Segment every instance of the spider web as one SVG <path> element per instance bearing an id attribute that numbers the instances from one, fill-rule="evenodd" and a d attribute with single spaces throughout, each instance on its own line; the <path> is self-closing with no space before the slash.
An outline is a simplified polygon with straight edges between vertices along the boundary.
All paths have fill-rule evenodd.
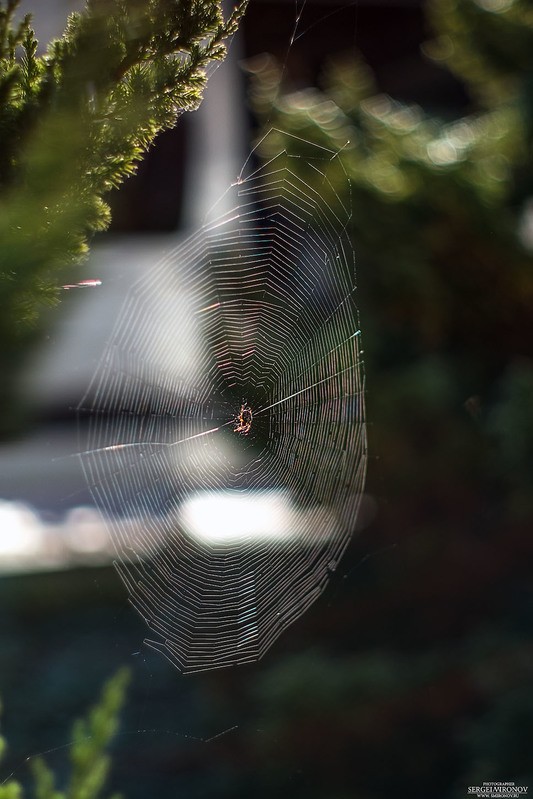
<path id="1" fill-rule="evenodd" d="M 105 518 L 117 551 L 117 566 L 133 604 L 152 632 L 146 644 L 162 652 L 179 670 L 190 672 L 255 661 L 321 595 L 353 533 L 365 475 L 364 375 L 355 290 L 353 251 L 347 233 L 351 213 L 335 190 L 331 170 L 339 177 L 340 156 L 309 142 L 299 164 L 284 149 L 259 168 L 251 157 L 229 192 L 232 210 L 204 227 L 143 276 L 128 292 L 106 349 L 80 407 L 89 420 L 81 458 L 91 493 Z M 301 162 L 314 173 L 313 186 L 302 178 Z M 275 146 L 277 132 L 272 130 L 261 144 Z"/>

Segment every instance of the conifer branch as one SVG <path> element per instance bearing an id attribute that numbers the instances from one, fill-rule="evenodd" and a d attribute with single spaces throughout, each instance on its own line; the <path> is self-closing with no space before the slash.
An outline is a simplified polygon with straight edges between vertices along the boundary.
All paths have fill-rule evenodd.
<path id="1" fill-rule="evenodd" d="M 58 303 L 64 270 L 84 260 L 92 233 L 106 229 L 111 219 L 105 195 L 131 175 L 159 132 L 172 127 L 182 112 L 198 108 L 207 79 L 206 67 L 213 61 L 225 58 L 227 38 L 233 35 L 246 9 L 247 0 L 241 0 L 226 20 L 223 15 L 221 0 L 88 0 L 84 12 L 71 15 L 64 33 L 40 55 L 30 16 L 16 23 L 15 16 L 20 0 L 0 0 L 0 305 L 0 340 L 14 342 L 7 347 L 0 365 L 6 381 L 16 370 L 21 356 L 38 329 L 44 307 Z"/>

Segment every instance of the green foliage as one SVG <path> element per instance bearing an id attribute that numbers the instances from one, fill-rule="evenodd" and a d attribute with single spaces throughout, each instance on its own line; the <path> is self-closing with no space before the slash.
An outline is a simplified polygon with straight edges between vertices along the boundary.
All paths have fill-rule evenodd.
<path id="1" fill-rule="evenodd" d="M 0 340 L 11 343 L 4 347 L 2 370 L 6 383 L 35 333 L 43 308 L 58 303 L 62 270 L 79 262 L 86 256 L 90 235 L 107 227 L 111 218 L 104 196 L 130 175 L 159 132 L 174 125 L 180 113 L 198 107 L 206 81 L 206 66 L 225 57 L 224 40 L 235 32 L 248 0 L 243 0 L 226 20 L 219 0 L 88 0 L 84 13 L 72 14 L 62 38 L 52 42 L 41 56 L 28 16 L 16 24 L 14 16 L 19 0 L 0 0 L 0 269 Z"/>
<path id="2" fill-rule="evenodd" d="M 265 764 L 279 772 L 272 780 L 271 793 L 285 783 L 296 761 L 304 774 L 314 774 L 301 795 L 321 797 L 341 788 L 348 774 L 362 796 L 465 796 L 466 787 L 508 775 L 519 785 L 531 782 L 532 761 L 528 745 L 533 729 L 531 646 L 531 591 L 533 444 L 533 263 L 531 240 L 521 240 L 533 190 L 533 20 L 530 3 L 508 0 L 431 0 L 426 7 L 436 35 L 423 49 L 462 80 L 469 97 L 465 115 L 450 122 L 383 94 L 363 60 L 339 59 L 323 72 L 319 86 L 294 93 L 279 92 L 280 69 L 264 56 L 250 64 L 253 103 L 260 116 L 280 131 L 272 150 L 287 149 L 290 167 L 316 190 L 327 191 L 305 159 L 307 140 L 322 144 L 338 171 L 335 186 L 351 209 L 366 371 L 370 462 L 365 492 L 376 501 L 376 519 L 356 544 L 345 587 L 335 588 L 335 614 L 327 607 L 318 623 L 336 656 L 289 656 L 280 668 L 273 666 L 258 684 Z"/>
<path id="3" fill-rule="evenodd" d="M 57 790 L 55 783 L 55 776 L 41 756 L 29 760 L 34 779 L 34 791 L 35 799 L 97 799 L 101 796 L 110 771 L 111 761 L 107 750 L 117 731 L 119 714 L 124 703 L 125 693 L 129 679 L 129 672 L 123 668 L 105 684 L 99 703 L 91 709 L 86 719 L 80 719 L 75 722 L 73 730 L 73 740 L 70 751 L 71 772 L 67 787 L 63 790 Z M 0 786 L 0 799 L 23 799 L 22 787 L 15 781 L 10 779 Z M 0 737 L 0 759 L 5 747 L 5 740 Z M 119 799 L 115 794 L 111 799 Z"/>
<path id="4" fill-rule="evenodd" d="M 504 352 L 527 355 L 533 330 L 530 310 L 533 299 L 533 259 L 519 237 L 525 200 L 533 190 L 532 155 L 529 130 L 529 104 L 533 102 L 533 84 L 525 101 L 523 60 L 508 36 L 507 23 L 520 25 L 520 40 L 530 41 L 532 20 L 526 4 L 467 0 L 432 0 L 429 16 L 440 26 L 435 41 L 425 49 L 432 52 L 447 42 L 449 57 L 471 93 L 473 113 L 446 124 L 421 110 L 379 93 L 369 70 L 362 61 L 344 60 L 331 64 L 323 76 L 322 86 L 291 94 L 278 93 L 279 71 L 275 63 L 264 58 L 250 65 L 253 79 L 252 102 L 261 117 L 274 105 L 268 124 L 280 129 L 277 139 L 267 138 L 273 149 L 286 147 L 293 169 L 304 170 L 305 139 L 317 142 L 338 155 L 338 187 L 345 186 L 344 171 L 350 179 L 350 196 L 344 199 L 353 209 L 353 237 L 360 265 L 361 299 L 366 349 L 370 363 L 397 358 L 397 365 L 425 356 L 435 361 L 436 351 L 454 359 L 453 367 L 483 379 L 493 367 L 495 357 L 505 358 Z M 486 75 L 482 70 L 494 33 L 509 56 L 505 64 L 506 100 L 496 90 L 486 93 L 484 106 L 475 105 L 479 87 L 495 86 L 496 75 L 504 75 L 501 64 Z M 303 175 L 312 186 L 317 179 L 311 167 Z M 503 21 L 494 29 L 493 17 Z"/>
<path id="5" fill-rule="evenodd" d="M 438 37 L 426 46 L 426 52 L 432 57 L 443 62 L 457 75 L 468 83 L 474 95 L 490 106 L 497 102 L 506 103 L 521 96 L 533 76 L 533 17 L 530 3 L 526 0 L 437 0 L 428 5 L 429 16 Z"/>

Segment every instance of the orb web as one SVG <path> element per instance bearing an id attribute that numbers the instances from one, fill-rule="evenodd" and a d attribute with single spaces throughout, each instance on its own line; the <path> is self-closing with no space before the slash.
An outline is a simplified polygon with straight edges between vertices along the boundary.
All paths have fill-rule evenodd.
<path id="1" fill-rule="evenodd" d="M 346 230 L 351 219 L 344 192 L 337 192 L 340 159 L 332 152 L 308 143 L 304 163 L 283 151 L 256 169 L 250 160 L 228 194 L 233 209 L 200 230 L 132 285 L 81 407 L 88 420 L 81 458 L 90 490 L 107 523 L 117 552 L 116 564 L 132 603 L 152 631 L 146 644 L 160 651 L 183 672 L 256 661 L 323 591 L 353 533 L 365 475 L 364 375 L 355 290 L 353 250 Z M 302 165 L 313 171 L 313 183 L 304 179 Z"/>

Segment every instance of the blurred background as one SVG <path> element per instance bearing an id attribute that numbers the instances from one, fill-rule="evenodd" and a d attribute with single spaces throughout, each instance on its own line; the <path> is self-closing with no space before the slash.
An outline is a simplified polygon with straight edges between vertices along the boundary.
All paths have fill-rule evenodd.
<path id="1" fill-rule="evenodd" d="M 45 341 L 29 354 L 19 394 L 31 410 L 22 435 L 0 446 L 0 683 L 10 758 L 2 770 L 26 781 L 25 758 L 42 751 L 61 775 L 72 720 L 92 702 L 103 680 L 119 666 L 129 664 L 134 676 L 114 754 L 113 785 L 127 797 L 265 797 L 273 795 L 325 799 L 463 797 L 471 786 L 495 779 L 531 785 L 533 724 L 532 562 L 533 394 L 533 23 L 529 3 L 509 0 L 360 0 L 354 4 L 310 0 L 302 4 L 253 0 L 226 62 L 212 76 L 201 111 L 181 118 L 176 129 L 161 135 L 136 175 L 111 199 L 113 227 L 98 239 L 79 279 L 102 281 L 102 285 L 66 292 L 61 308 L 51 313 Z M 366 370 L 370 461 L 360 528 L 325 594 L 256 665 L 185 677 L 141 644 L 145 631 L 112 567 L 110 547 L 79 470 L 76 408 L 80 403 L 128 286 L 151 264 L 204 221 L 213 203 L 236 177 L 254 139 L 271 126 L 341 152 L 349 178 Z M 44 40 L 60 32 L 73 3 L 42 1 L 36 11 L 37 34 Z M 293 154 L 300 153 L 298 139 L 280 137 Z"/>

